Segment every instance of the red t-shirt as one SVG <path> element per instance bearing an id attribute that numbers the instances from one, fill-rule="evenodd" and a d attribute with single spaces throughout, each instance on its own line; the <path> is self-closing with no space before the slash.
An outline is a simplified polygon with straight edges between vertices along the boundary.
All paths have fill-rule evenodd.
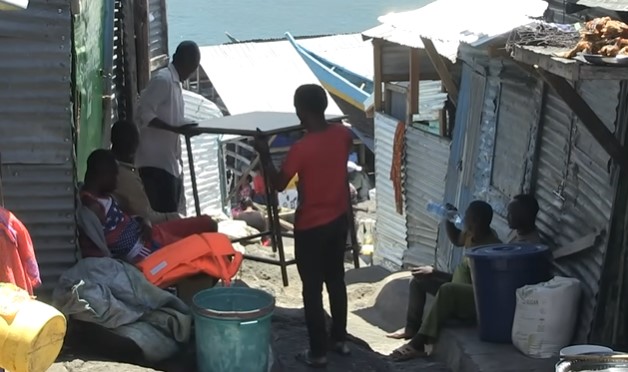
<path id="1" fill-rule="evenodd" d="M 291 147 L 282 168 L 282 178 L 291 180 L 298 173 L 299 180 L 297 185 L 299 202 L 295 218 L 295 230 L 302 230 L 309 229 L 329 223 L 348 211 L 349 204 L 348 195 L 347 163 L 352 143 L 351 131 L 342 124 L 332 124 L 325 130 L 321 132 L 308 133 Z"/>
<path id="2" fill-rule="evenodd" d="M 257 195 L 265 195 L 266 192 L 265 187 L 264 179 L 262 175 L 261 174 L 257 174 L 253 179 L 253 186 L 254 190 Z"/>

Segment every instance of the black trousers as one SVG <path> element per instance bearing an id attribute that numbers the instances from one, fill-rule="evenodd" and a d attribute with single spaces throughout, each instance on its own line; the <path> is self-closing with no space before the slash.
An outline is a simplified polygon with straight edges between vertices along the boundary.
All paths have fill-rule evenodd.
<path id="1" fill-rule="evenodd" d="M 139 168 L 139 174 L 141 178 L 148 198 L 152 208 L 155 212 L 170 213 L 178 212 L 178 208 L 183 190 L 183 182 L 182 178 L 177 177 L 162 169 L 150 167 Z"/>
<path id="2" fill-rule="evenodd" d="M 409 299 L 407 312 L 407 316 L 405 332 L 410 335 L 415 335 L 421 327 L 426 303 L 427 294 L 435 295 L 443 284 L 451 282 L 452 276 L 447 273 L 435 271 L 435 272 L 429 275 L 416 276 L 410 281 Z"/>
<path id="3" fill-rule="evenodd" d="M 326 355 L 327 349 L 327 334 L 322 295 L 323 284 L 325 284 L 328 292 L 332 318 L 331 335 L 332 342 L 341 342 L 346 340 L 347 314 L 347 293 L 344 278 L 344 256 L 346 245 L 348 229 L 348 217 L 344 215 L 339 218 L 325 225 L 307 230 L 295 231 L 295 250 L 296 262 L 303 286 L 303 297 L 306 323 L 310 340 L 310 351 L 313 357 L 320 357 Z"/>

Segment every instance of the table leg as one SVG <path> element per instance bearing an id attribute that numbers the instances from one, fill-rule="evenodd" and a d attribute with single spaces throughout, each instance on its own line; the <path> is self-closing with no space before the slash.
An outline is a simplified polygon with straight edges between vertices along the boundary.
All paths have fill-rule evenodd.
<path id="1" fill-rule="evenodd" d="M 265 181 L 266 197 L 266 201 L 268 214 L 269 227 L 273 252 L 279 252 L 279 264 L 281 271 L 283 284 L 286 288 L 289 284 L 287 270 L 287 266 L 281 231 L 281 226 L 279 222 L 277 192 L 272 184 L 266 164 L 262 163 L 263 175 Z"/>
<path id="2" fill-rule="evenodd" d="M 201 210 L 197 184 L 195 169 L 193 156 L 191 142 L 191 137 L 186 135 L 185 137 L 188 159 L 190 175 L 192 186 L 196 215 L 199 216 L 201 215 Z"/>

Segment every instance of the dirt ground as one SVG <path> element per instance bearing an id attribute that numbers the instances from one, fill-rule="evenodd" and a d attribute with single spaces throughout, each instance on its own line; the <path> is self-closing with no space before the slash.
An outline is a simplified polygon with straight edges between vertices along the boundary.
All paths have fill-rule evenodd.
<path id="1" fill-rule="evenodd" d="M 352 357 L 346 358 L 331 356 L 327 371 L 393 372 L 419 371 L 442 372 L 448 371 L 443 366 L 428 359 L 404 363 L 393 363 L 384 356 L 403 343 L 385 339 L 385 331 L 371 324 L 360 316 L 360 311 L 371 306 L 379 284 L 379 280 L 361 281 L 358 275 L 349 280 L 353 271 L 353 264 L 346 263 L 349 301 L 349 332 L 351 336 Z M 275 296 L 277 307 L 273 320 L 273 353 L 275 357 L 273 371 L 301 372 L 310 370 L 295 361 L 294 356 L 299 352 L 307 348 L 307 335 L 302 312 L 301 285 L 295 265 L 288 267 L 289 287 L 283 287 L 279 267 L 260 263 L 246 259 L 237 278 L 250 287 L 262 289 Z M 55 364 L 48 372 L 143 372 L 159 370 L 170 372 L 193 372 L 193 354 L 184 355 L 182 361 L 168 364 L 156 369 L 152 369 L 103 361 L 93 355 L 89 356 L 66 349 L 60 362 Z M 275 258 L 271 248 L 250 244 L 246 249 L 248 254 Z M 285 239 L 287 259 L 293 258 L 293 247 L 291 239 Z M 325 302 L 328 310 L 327 298 L 325 294 Z"/>

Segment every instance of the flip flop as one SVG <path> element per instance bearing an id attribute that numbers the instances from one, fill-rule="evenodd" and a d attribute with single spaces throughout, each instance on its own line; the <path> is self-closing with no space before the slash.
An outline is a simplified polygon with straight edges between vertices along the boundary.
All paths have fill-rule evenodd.
<path id="1" fill-rule="evenodd" d="M 397 362 L 401 362 L 420 358 L 424 358 L 429 355 L 424 351 L 420 351 L 413 348 L 410 344 L 406 344 L 397 349 L 392 352 L 389 356 L 393 361 Z"/>
<path id="2" fill-rule="evenodd" d="M 309 367 L 314 368 L 325 368 L 327 365 L 327 358 L 325 357 L 313 358 L 309 350 L 305 350 L 295 356 L 295 359 Z"/>
<path id="3" fill-rule="evenodd" d="M 414 335 L 410 335 L 404 330 L 400 330 L 402 331 L 399 331 L 389 334 L 386 335 L 387 338 L 399 340 L 408 340 L 412 338 L 413 336 Z"/>

